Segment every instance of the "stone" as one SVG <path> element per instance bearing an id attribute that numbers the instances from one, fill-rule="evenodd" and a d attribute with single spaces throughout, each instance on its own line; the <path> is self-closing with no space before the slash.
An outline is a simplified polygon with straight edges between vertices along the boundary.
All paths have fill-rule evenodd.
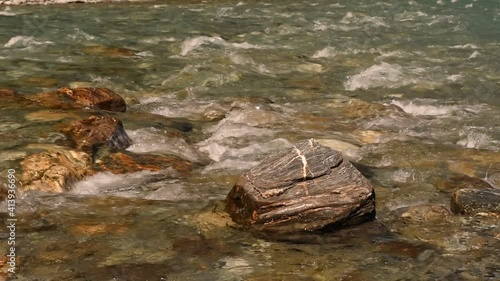
<path id="1" fill-rule="evenodd" d="M 451 209 L 455 214 L 468 215 L 474 215 L 482 213 L 492 213 L 498 215 L 500 214 L 500 190 L 494 189 L 482 190 L 469 188 L 459 189 L 460 190 L 455 191 L 451 199 Z"/>
<path id="2" fill-rule="evenodd" d="M 375 219 L 375 193 L 371 184 L 349 161 L 343 158 L 341 152 L 322 146 L 312 138 L 301 142 L 292 148 L 281 151 L 264 159 L 261 163 L 242 175 L 227 196 L 226 203 L 226 211 L 230 214 L 233 221 L 257 231 L 281 234 L 336 230 L 341 227 L 358 224 Z"/>
<path id="3" fill-rule="evenodd" d="M 21 161 L 22 175 L 22 183 L 21 181 L 22 190 L 38 190 L 57 193 L 69 190 L 76 182 L 82 179 L 86 176 L 91 163 L 90 156 L 84 152 L 66 149 L 62 148 L 30 155 Z"/>
<path id="4" fill-rule="evenodd" d="M 88 152 L 93 152 L 97 148 L 101 146 L 107 146 L 113 149 L 124 149 L 130 146 L 132 141 L 124 130 L 122 122 L 114 117 L 106 116 L 92 116 L 87 119 L 76 121 L 62 127 L 61 132 L 68 136 L 69 139 L 74 143 L 76 148 Z"/>
<path id="5" fill-rule="evenodd" d="M 191 171 L 192 167 L 190 162 L 172 156 L 140 154 L 131 153 L 127 151 L 128 152 L 122 152 L 112 153 L 98 160 L 96 170 L 102 172 L 110 172 L 116 174 L 121 174 L 138 172 L 146 170 L 151 171 L 160 171 L 171 167 L 176 171 L 182 174 L 185 174 Z"/>
<path id="6" fill-rule="evenodd" d="M 465 175 L 457 175 L 452 177 L 447 180 L 441 180 L 437 181 L 435 185 L 437 189 L 443 192 L 450 193 L 450 194 L 460 189 L 468 188 L 471 189 L 493 189 L 493 187 L 487 182 L 483 180 Z"/>
<path id="7" fill-rule="evenodd" d="M 83 87 L 81 88 L 62 88 L 56 91 L 41 93 L 29 96 L 27 98 L 48 107 L 63 109 L 71 109 L 86 108 L 111 111 L 116 112 L 126 112 L 126 104 L 123 98 L 111 90 L 104 88 L 87 88 Z"/>

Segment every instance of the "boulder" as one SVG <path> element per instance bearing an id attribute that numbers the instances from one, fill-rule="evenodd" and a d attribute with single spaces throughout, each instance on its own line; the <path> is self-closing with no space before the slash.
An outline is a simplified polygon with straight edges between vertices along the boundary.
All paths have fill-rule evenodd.
<path id="1" fill-rule="evenodd" d="M 335 230 L 343 226 L 354 225 L 375 219 L 375 193 L 371 184 L 349 161 L 343 158 L 340 152 L 321 145 L 312 139 L 301 142 L 293 147 L 279 152 L 264 159 L 261 163 L 242 175 L 227 196 L 226 203 L 226 210 L 235 222 L 248 227 L 253 230 L 276 234 L 294 233 Z"/>
<path id="2" fill-rule="evenodd" d="M 115 118 L 108 116 L 92 116 L 87 119 L 76 121 L 62 126 L 61 131 L 63 133 L 75 144 L 76 148 L 87 152 L 91 152 L 96 148 L 100 146 L 107 146 L 113 149 L 124 149 L 130 146 L 132 141 L 124 130 L 122 122 Z"/>
<path id="3" fill-rule="evenodd" d="M 500 216 L 500 190 L 494 189 L 481 189 L 483 190 L 468 188 L 456 190 L 451 199 L 451 209 L 455 214 L 470 215 L 474 215 L 480 213 L 492 213 Z"/>
<path id="4" fill-rule="evenodd" d="M 49 92 L 32 95 L 27 98 L 48 107 L 64 109 L 87 108 L 111 111 L 116 112 L 126 112 L 126 104 L 123 98 L 111 90 L 104 88 L 89 88 L 83 87 L 81 88 L 62 88 L 56 91 Z"/>
<path id="5" fill-rule="evenodd" d="M 38 190 L 58 193 L 69 190 L 73 184 L 82 179 L 86 176 L 91 163 L 90 156 L 84 152 L 64 149 L 55 149 L 50 151 L 33 154 L 28 156 L 20 163 L 22 168 L 22 190 Z"/>

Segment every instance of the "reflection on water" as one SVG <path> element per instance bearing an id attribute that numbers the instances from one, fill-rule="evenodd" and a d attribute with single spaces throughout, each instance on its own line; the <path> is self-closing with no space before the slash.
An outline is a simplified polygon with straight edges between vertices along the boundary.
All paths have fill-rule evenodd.
<path id="1" fill-rule="evenodd" d="M 334 2 L 321 0 L 286 3 L 266 1 L 200 3 L 44 6 L 0 8 L 0 88 L 13 88 L 26 95 L 65 86 L 90 86 L 111 88 L 127 100 L 129 112 L 117 114 L 134 143 L 128 150 L 138 153 L 170 154 L 196 163 L 190 175 L 181 177 L 169 170 L 118 175 L 99 173 L 79 183 L 67 194 L 51 195 L 31 191 L 18 200 L 19 280 L 445 280 L 494 280 L 500 277 L 497 259 L 499 246 L 499 219 L 493 216 L 459 217 L 448 213 L 449 194 L 440 187 L 458 174 L 487 180 L 494 188 L 500 185 L 499 35 L 497 25 L 500 10 L 497 1 L 355 1 Z M 343 151 L 376 186 L 378 224 L 342 233 L 310 237 L 266 237 L 257 237 L 233 224 L 223 210 L 223 199 L 242 171 L 255 165 L 266 155 L 304 138 L 320 138 L 321 143 Z M 92 112 L 72 111 L 56 112 L 28 103 L 0 102 L 0 169 L 19 168 L 19 160 L 46 147 L 67 144 L 55 127 L 61 122 L 88 117 Z M 6 229 L 1 229 L 0 236 L 7 237 Z M 6 239 L 2 239 L 2 249 L 7 249 Z"/>

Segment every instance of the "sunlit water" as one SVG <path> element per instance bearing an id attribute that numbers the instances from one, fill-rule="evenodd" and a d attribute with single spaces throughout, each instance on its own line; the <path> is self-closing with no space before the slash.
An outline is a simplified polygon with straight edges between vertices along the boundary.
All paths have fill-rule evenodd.
<path id="1" fill-rule="evenodd" d="M 424 204 L 449 205 L 449 194 L 439 192 L 435 183 L 459 173 L 484 179 L 498 188 L 500 168 L 500 2 L 492 0 L 394 1 L 277 1 L 204 4 L 80 5 L 0 8 L 0 88 L 14 88 L 24 95 L 71 85 L 107 87 L 122 95 L 129 103 L 128 113 L 118 115 L 135 144 L 127 150 L 139 153 L 169 153 L 197 164 L 189 177 L 174 178 L 169 171 L 117 175 L 101 173 L 79 183 L 68 194 L 54 195 L 27 193 L 19 203 L 19 280 L 494 280 L 500 276 L 498 265 L 499 239 L 498 218 L 456 217 L 405 220 L 402 214 L 408 207 Z M 393 234 L 362 235 L 318 244 L 291 244 L 256 238 L 249 233 L 231 227 L 220 203 L 242 172 L 258 163 L 264 156 L 299 140 L 312 137 L 343 151 L 346 157 L 362 166 L 377 191 L 377 217 Z M 53 128 L 57 121 L 40 120 L 39 108 L 22 109 L 0 103 L 0 168 L 7 169 L 34 150 L 29 143 L 54 143 L 64 138 Z M 170 119 L 187 120 L 194 125 L 184 138 L 168 136 Z"/>

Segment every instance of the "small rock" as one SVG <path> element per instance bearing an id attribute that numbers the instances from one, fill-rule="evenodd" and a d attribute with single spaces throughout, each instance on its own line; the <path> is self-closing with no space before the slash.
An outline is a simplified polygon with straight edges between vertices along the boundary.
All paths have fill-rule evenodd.
<path id="1" fill-rule="evenodd" d="M 284 150 L 268 157 L 259 164 L 243 175 L 227 196 L 226 209 L 234 221 L 259 231 L 274 233 L 292 233 L 309 232 L 319 230 L 330 230 L 349 225 L 355 225 L 375 218 L 375 193 L 370 183 L 350 162 L 343 158 L 341 153 L 320 145 L 315 140 L 311 139 L 302 142 L 290 149 Z"/>
<path id="2" fill-rule="evenodd" d="M 48 107 L 64 109 L 85 108 L 97 109 L 118 112 L 126 112 L 126 104 L 123 98 L 111 90 L 104 88 L 62 88 L 56 91 L 49 92 L 32 95 L 26 98 Z"/>
<path id="3" fill-rule="evenodd" d="M 88 47 L 84 47 L 83 52 L 88 55 L 102 55 L 112 57 L 129 57 L 134 56 L 136 55 L 136 51 L 129 49 L 121 47 L 98 46 L 86 46 Z"/>
<path id="4" fill-rule="evenodd" d="M 402 218 L 413 221 L 435 222 L 439 222 L 444 220 L 452 214 L 448 209 L 448 208 L 442 205 L 429 205 L 419 205 L 411 206 L 405 209 L 401 215 Z"/>
<path id="5" fill-rule="evenodd" d="M 87 152 L 91 152 L 97 147 L 106 145 L 113 149 L 124 149 L 130 146 L 132 141 L 124 130 L 122 122 L 115 118 L 108 116 L 92 116 L 87 119 L 76 121 L 61 128 L 61 132 L 68 136 L 71 141 L 76 144 L 76 148 Z"/>
<path id="6" fill-rule="evenodd" d="M 91 161 L 90 157 L 86 153 L 78 151 L 61 149 L 53 151 L 37 153 L 26 157 L 21 163 L 22 171 L 22 190 L 39 190 L 49 192 L 54 192 L 59 193 L 70 189 L 76 181 L 83 179 L 87 175 L 87 171 L 90 166 Z"/>
<path id="7" fill-rule="evenodd" d="M 456 190 L 453 195 L 451 201 L 451 209 L 455 214 L 470 215 L 474 215 L 480 213 L 489 213 L 500 214 L 500 190 L 492 189 L 482 190 L 467 188 Z"/>

